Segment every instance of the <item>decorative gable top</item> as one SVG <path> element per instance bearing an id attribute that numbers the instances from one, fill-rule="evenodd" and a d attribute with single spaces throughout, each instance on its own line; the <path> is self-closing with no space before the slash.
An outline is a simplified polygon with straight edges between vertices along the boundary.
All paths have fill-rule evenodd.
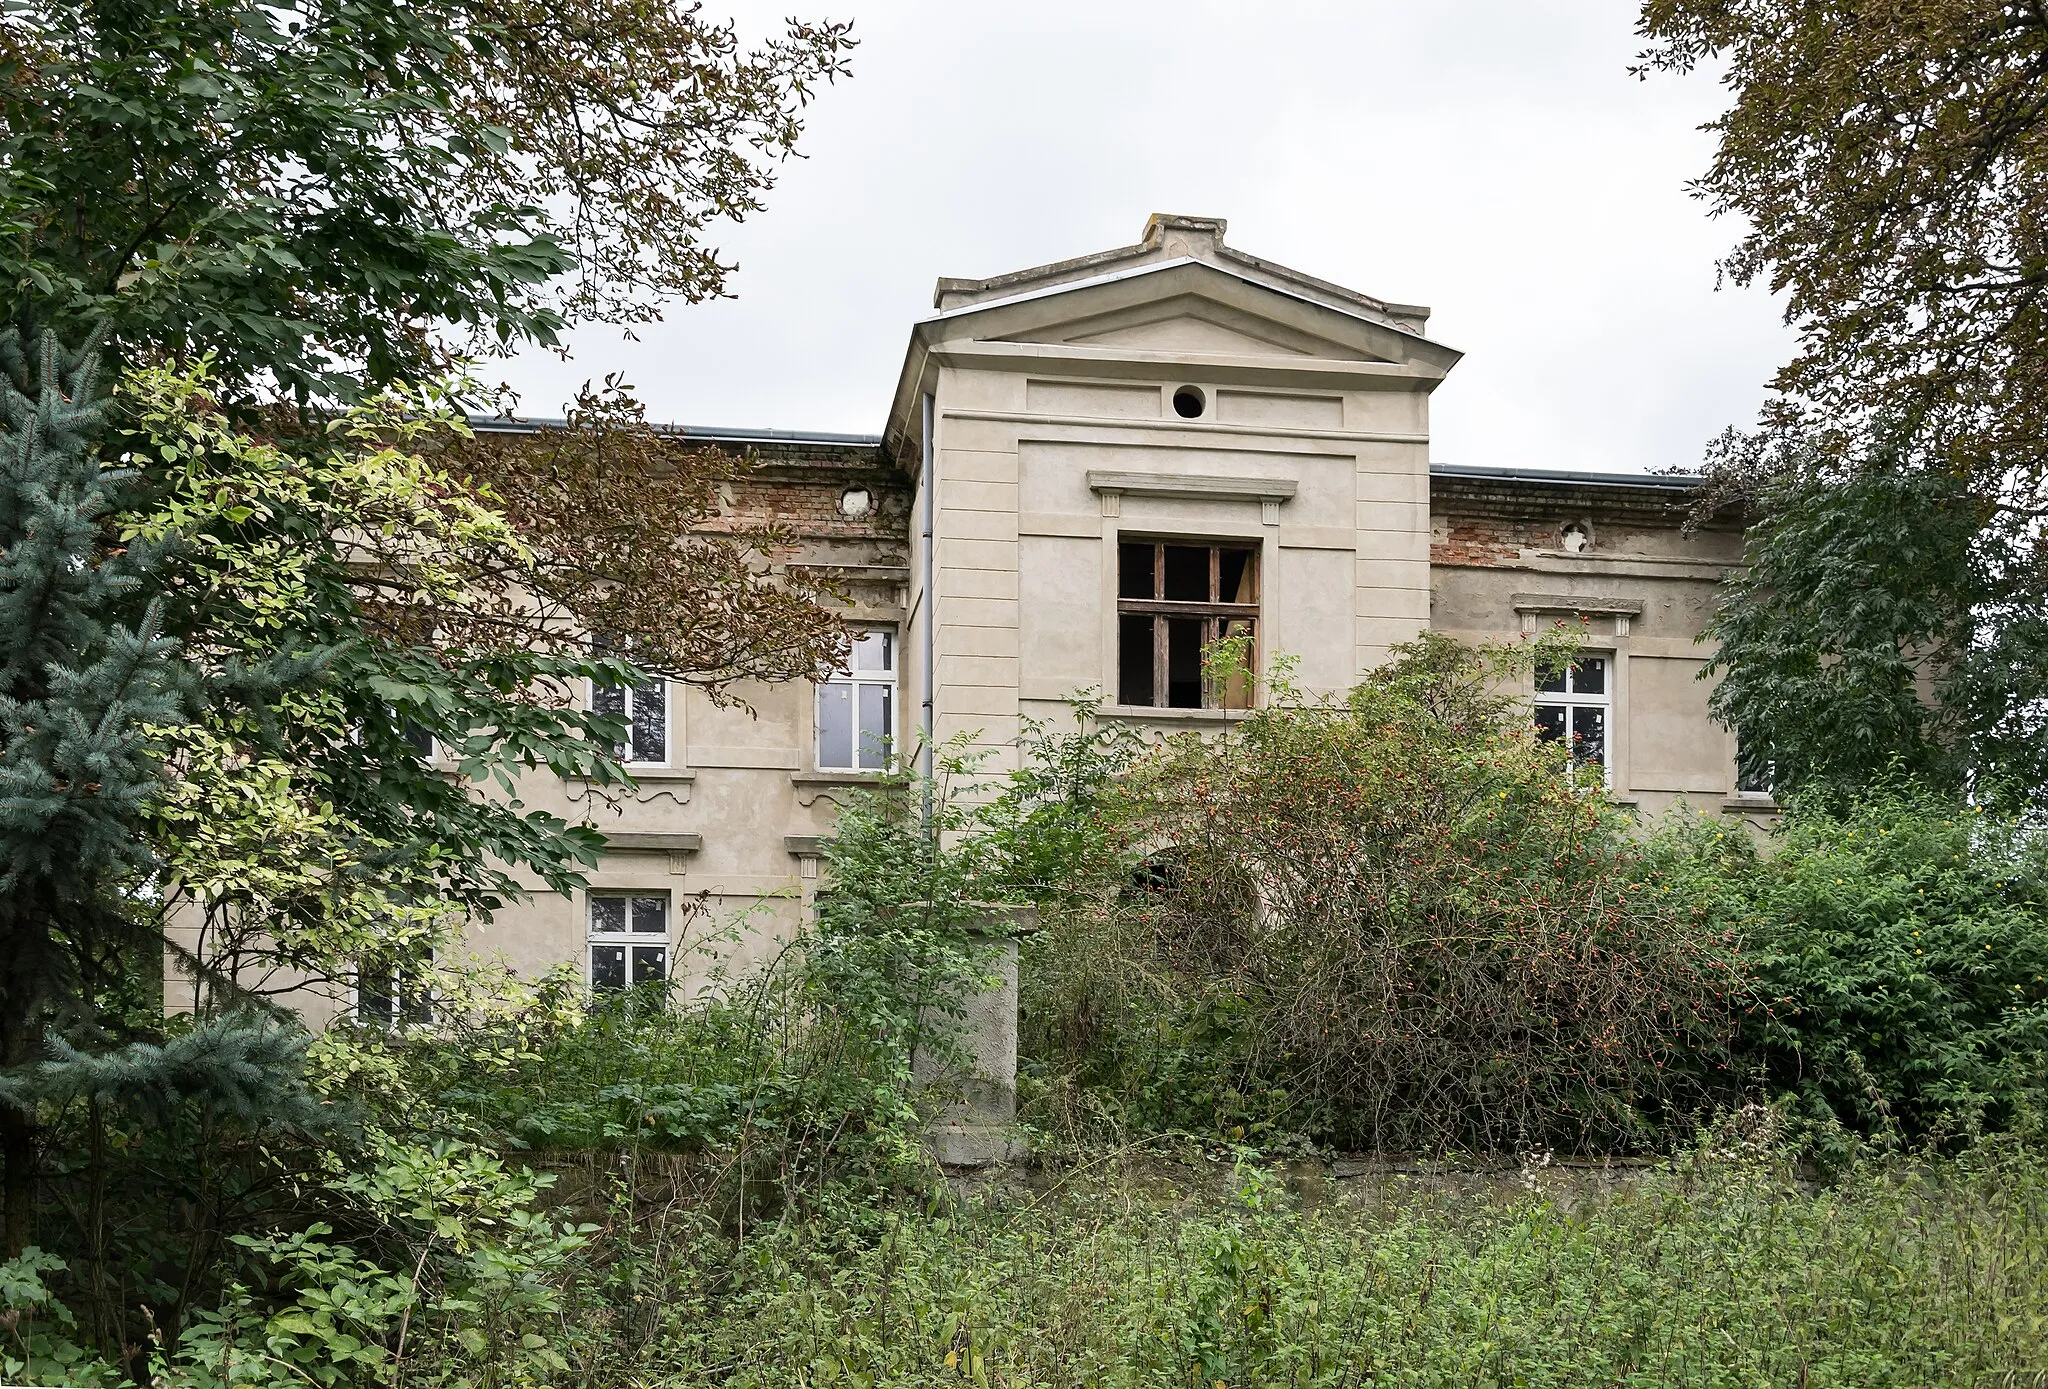
<path id="1" fill-rule="evenodd" d="M 1154 214 L 1139 244 L 984 280 L 940 279 L 935 313 L 915 323 L 885 428 L 888 450 L 907 468 L 914 464 L 922 433 L 919 398 L 935 391 L 942 370 L 1161 382 L 1199 380 L 1210 387 L 1242 387 L 1267 391 L 1431 392 L 1462 355 L 1424 335 L 1429 309 L 1380 300 L 1234 250 L 1224 243 L 1224 220 Z"/>
<path id="2" fill-rule="evenodd" d="M 1387 302 L 1229 247 L 1224 239 L 1227 222 L 1221 218 L 1155 213 L 1148 220 L 1140 243 L 985 279 L 939 278 L 933 304 L 942 314 L 1122 276 L 1143 268 L 1189 261 L 1202 262 L 1281 291 L 1418 336 L 1423 335 L 1431 311 L 1425 306 Z"/>

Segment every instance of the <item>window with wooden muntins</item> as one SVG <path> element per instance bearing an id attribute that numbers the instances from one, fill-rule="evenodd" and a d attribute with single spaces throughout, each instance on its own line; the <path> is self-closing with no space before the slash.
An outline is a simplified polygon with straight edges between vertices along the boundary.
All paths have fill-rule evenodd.
<path id="1" fill-rule="evenodd" d="M 1241 709 L 1251 707 L 1259 612 L 1258 547 L 1254 544 L 1200 544 L 1161 540 L 1124 540 L 1119 545 L 1118 617 L 1119 703 L 1128 706 Z M 1245 667 L 1220 673 L 1205 670 L 1205 656 L 1218 642 L 1243 638 Z"/>

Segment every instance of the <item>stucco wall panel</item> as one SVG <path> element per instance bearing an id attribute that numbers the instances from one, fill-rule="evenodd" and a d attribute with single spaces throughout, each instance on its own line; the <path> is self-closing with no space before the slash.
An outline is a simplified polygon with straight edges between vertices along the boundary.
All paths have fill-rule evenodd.
<path id="1" fill-rule="evenodd" d="M 1632 656 L 1629 662 L 1629 728 L 1632 756 L 1630 783 L 1632 789 L 1718 795 L 1732 787 L 1733 772 L 1726 735 L 1713 724 L 1705 706 L 1711 686 L 1698 678 L 1703 660 Z"/>
<path id="2" fill-rule="evenodd" d="M 1014 447 L 998 451 L 963 448 L 953 437 L 962 426 L 959 422 L 948 421 L 941 429 L 941 437 L 947 441 L 938 458 L 939 493 L 942 505 L 951 486 L 959 482 L 990 482 L 1015 484 L 1018 480 L 1017 454 Z"/>
<path id="3" fill-rule="evenodd" d="M 1039 679 L 1057 681 L 1072 689 L 1102 683 L 1106 633 L 1103 564 L 1105 549 L 1100 537 L 1093 539 L 1030 538 L 1020 544 L 1020 560 L 1024 572 L 1031 576 L 1028 599 L 1020 605 L 1020 653 L 1026 670 Z"/>
<path id="4" fill-rule="evenodd" d="M 958 592 L 943 575 L 940 582 L 942 593 L 941 604 L 943 615 L 938 627 L 938 634 L 942 637 L 945 632 L 962 626 L 978 626 L 1014 630 L 1019 620 L 1019 610 L 1015 599 L 987 598 L 956 596 Z M 1007 578 L 1007 586 L 1014 592 L 1017 579 L 1014 573 L 1007 576 L 981 575 L 989 580 Z M 959 576 L 964 580 L 976 576 L 970 573 Z M 959 585 L 960 590 L 969 586 L 964 582 Z"/>
<path id="5" fill-rule="evenodd" d="M 945 509 L 949 511 L 982 511 L 1014 516 L 1019 512 L 1019 486 L 1014 482 L 989 482 L 955 478 L 942 486 Z"/>
<path id="6" fill-rule="evenodd" d="M 1214 414 L 1225 423 L 1266 424 L 1336 430 L 1344 429 L 1344 401 L 1340 395 L 1317 395 L 1218 390 L 1214 398 Z"/>
<path id="7" fill-rule="evenodd" d="M 1014 567 L 1014 543 L 1019 535 L 1016 511 L 1003 512 L 959 509 L 942 504 L 937 529 L 940 562 L 944 564 L 956 562 L 948 558 L 949 552 L 960 553 L 959 547 L 978 542 L 1000 542 L 1011 547 L 1007 567 Z M 976 567 L 999 567 L 994 565 Z"/>
<path id="8" fill-rule="evenodd" d="M 1159 386 L 1036 380 L 1026 382 L 1025 410 L 1032 413 L 1110 418 L 1159 418 L 1162 414 L 1162 393 Z"/>
<path id="9" fill-rule="evenodd" d="M 1297 679 L 1310 688 L 1333 691 L 1349 688 L 1352 653 L 1344 643 L 1330 641 L 1330 633 L 1345 631 L 1354 617 L 1350 579 L 1353 558 L 1344 552 L 1284 550 L 1279 553 L 1279 583 L 1270 621 L 1274 646 L 1300 659 Z"/>
<path id="10" fill-rule="evenodd" d="M 1015 690 L 1018 672 L 1018 659 L 1014 654 L 1006 656 L 955 655 L 944 651 L 944 631 L 942 628 L 942 653 L 936 657 L 937 678 L 942 689 L 947 685 L 1000 687 Z"/>

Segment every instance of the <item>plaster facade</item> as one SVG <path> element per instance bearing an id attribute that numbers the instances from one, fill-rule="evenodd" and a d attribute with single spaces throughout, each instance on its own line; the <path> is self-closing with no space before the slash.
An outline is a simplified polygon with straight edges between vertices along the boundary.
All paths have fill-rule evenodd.
<path id="1" fill-rule="evenodd" d="M 895 750 L 958 737 L 986 749 L 992 767 L 1013 766 L 1023 720 L 1063 718 L 1070 695 L 1100 691 L 1104 716 L 1148 729 L 1210 728 L 1240 715 L 1213 689 L 1190 707 L 1167 707 L 1188 631 L 1247 631 L 1260 669 L 1289 652 L 1302 685 L 1335 693 L 1427 627 L 1469 640 L 1510 638 L 1543 622 L 1584 621 L 1585 649 L 1606 663 L 1601 705 L 1612 796 L 1653 814 L 1684 798 L 1707 810 L 1766 814 L 1768 802 L 1736 793 L 1733 744 L 1708 717 L 1699 636 L 1743 538 L 1735 521 L 1684 532 L 1686 480 L 1431 467 L 1428 403 L 1460 354 L 1426 336 L 1428 309 L 1375 299 L 1235 251 L 1218 219 L 1154 216 L 1136 245 L 989 280 L 939 280 L 933 315 L 915 324 L 883 435 L 866 437 L 679 430 L 705 446 L 755 452 L 762 464 L 733 507 L 779 518 L 804 537 L 803 563 L 830 566 L 852 595 L 848 619 L 890 639 L 889 668 L 864 677 L 889 695 L 850 690 L 833 709 L 885 704 Z M 477 945 L 531 971 L 564 962 L 598 971 L 592 897 L 666 901 L 665 972 L 693 980 L 765 957 L 802 917 L 819 878 L 819 846 L 847 792 L 875 775 L 821 754 L 821 696 L 813 686 L 744 687 L 742 710 L 671 688 L 663 764 L 637 768 L 638 790 L 610 800 L 574 784 L 531 785 L 527 802 L 604 829 L 612 844 L 588 891 L 568 899 L 542 890 L 477 931 Z M 1137 596 L 1130 567 L 1142 543 L 1211 565 L 1206 618 L 1174 603 L 1171 576 Z"/>

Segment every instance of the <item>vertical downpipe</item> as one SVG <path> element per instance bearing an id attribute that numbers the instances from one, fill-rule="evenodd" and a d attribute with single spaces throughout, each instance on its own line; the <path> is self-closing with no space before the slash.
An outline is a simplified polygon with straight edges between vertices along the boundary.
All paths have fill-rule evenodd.
<path id="1" fill-rule="evenodd" d="M 921 395 L 921 480 L 923 485 L 922 572 L 923 629 L 922 634 L 922 694 L 921 725 L 924 780 L 923 811 L 927 826 L 933 822 L 934 743 L 936 598 L 935 577 L 936 452 L 934 445 L 934 395 L 927 391 Z"/>

